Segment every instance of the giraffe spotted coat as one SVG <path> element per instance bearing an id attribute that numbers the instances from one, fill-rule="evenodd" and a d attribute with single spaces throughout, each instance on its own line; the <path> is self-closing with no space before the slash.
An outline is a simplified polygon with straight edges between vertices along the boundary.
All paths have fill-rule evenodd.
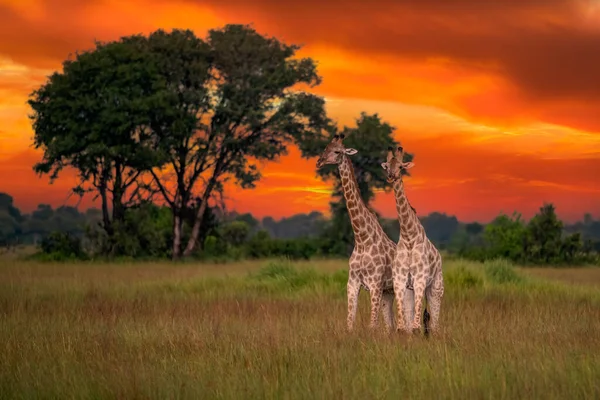
<path id="1" fill-rule="evenodd" d="M 403 307 L 398 307 L 397 329 L 406 331 L 419 330 L 421 323 L 421 312 L 423 308 L 423 297 L 425 296 L 430 309 L 431 317 L 431 331 L 435 332 L 438 327 L 440 310 L 444 289 L 441 255 L 428 238 L 422 225 L 414 209 L 410 204 L 405 194 L 402 176 L 402 171 L 410 168 L 415 164 L 411 162 L 403 163 L 403 148 L 399 147 L 396 151 L 389 150 L 387 162 L 381 164 L 387 172 L 387 180 L 393 183 L 397 211 L 400 224 L 400 238 L 398 242 L 393 267 L 393 278 L 396 298 L 398 302 L 410 301 L 414 302 L 414 314 L 407 313 Z M 406 283 L 410 278 L 411 275 L 414 290 L 410 292 L 405 289 Z"/>

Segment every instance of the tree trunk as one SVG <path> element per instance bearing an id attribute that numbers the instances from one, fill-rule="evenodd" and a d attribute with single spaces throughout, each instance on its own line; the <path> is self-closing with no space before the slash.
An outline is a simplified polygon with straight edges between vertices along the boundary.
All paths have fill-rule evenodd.
<path id="1" fill-rule="evenodd" d="M 179 259 L 181 255 L 182 229 L 182 220 L 180 210 L 173 210 L 173 242 L 172 255 L 172 259 L 175 260 Z"/>
<path id="2" fill-rule="evenodd" d="M 99 186 L 99 193 L 100 191 L 102 205 L 103 227 L 105 231 L 109 236 L 109 237 L 113 235 L 113 231 L 109 213 L 108 208 L 107 190 L 105 180 Z"/>
<path id="3" fill-rule="evenodd" d="M 122 170 L 119 163 L 116 163 L 115 168 L 115 177 L 113 189 L 112 203 L 113 223 L 116 221 L 123 222 L 125 215 L 123 204 L 123 199 L 124 191 L 122 177 Z"/>
<path id="4" fill-rule="evenodd" d="M 199 236 L 208 201 L 212 193 L 212 191 L 221 173 L 222 169 L 226 163 L 225 159 L 221 156 L 216 165 L 211 178 L 208 182 L 201 200 L 202 202 L 197 212 L 193 227 L 191 236 L 188 242 L 185 250 L 183 254 L 186 257 L 192 254 L 198 241 Z"/>
<path id="5" fill-rule="evenodd" d="M 200 232 L 200 228 L 202 224 L 204 216 L 207 206 L 209 194 L 208 187 L 200 206 L 198 209 L 194 222 L 191 235 L 184 252 L 182 256 L 186 257 L 190 256 L 194 250 L 197 243 Z"/>

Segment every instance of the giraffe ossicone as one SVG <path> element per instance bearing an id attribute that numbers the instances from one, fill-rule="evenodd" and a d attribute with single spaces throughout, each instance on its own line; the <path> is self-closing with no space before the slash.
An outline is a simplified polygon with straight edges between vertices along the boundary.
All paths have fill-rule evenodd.
<path id="1" fill-rule="evenodd" d="M 398 304 L 403 304 L 408 298 L 414 302 L 414 314 L 409 313 L 402 307 L 398 307 L 397 329 L 401 331 L 412 332 L 420 329 L 421 321 L 421 312 L 424 307 L 423 301 L 425 296 L 430 310 L 430 317 L 424 313 L 424 320 L 430 318 L 430 330 L 435 333 L 438 329 L 440 309 L 444 290 L 444 286 L 441 255 L 427 236 L 423 227 L 417 216 L 415 209 L 411 206 L 405 193 L 402 176 L 403 172 L 413 167 L 415 163 L 403 161 L 404 149 L 400 145 L 397 149 L 389 148 L 386 162 L 381 164 L 387 175 L 387 181 L 393 184 L 397 211 L 400 227 L 400 237 L 398 242 L 393 265 L 393 279 L 395 296 Z M 406 282 L 412 277 L 414 291 L 409 293 L 406 289 Z"/>
<path id="2" fill-rule="evenodd" d="M 321 168 L 327 164 L 337 165 L 339 171 L 344 196 L 354 235 L 354 248 L 349 261 L 349 274 L 347 286 L 348 305 L 347 326 L 349 330 L 353 329 L 358 303 L 358 298 L 361 288 L 365 288 L 370 294 L 371 311 L 369 327 L 374 328 L 378 325 L 379 312 L 383 302 L 383 315 L 387 329 L 393 328 L 393 312 L 394 286 L 392 276 L 392 265 L 397 245 L 386 235 L 376 216 L 366 205 L 360 195 L 352 163 L 348 156 L 356 154 L 358 150 L 351 148 L 346 148 L 343 143 L 345 136 L 342 134 L 334 136 L 317 161 L 316 168 Z M 403 308 L 407 308 L 407 312 L 412 312 L 413 303 L 408 302 L 409 298 Z"/>

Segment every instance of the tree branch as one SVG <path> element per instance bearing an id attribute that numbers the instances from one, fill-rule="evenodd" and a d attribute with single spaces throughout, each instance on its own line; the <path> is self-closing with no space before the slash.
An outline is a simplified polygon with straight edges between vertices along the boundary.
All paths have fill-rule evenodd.
<path id="1" fill-rule="evenodd" d="M 137 178 L 141 175 L 142 171 L 137 171 L 130 179 L 128 182 L 126 179 L 123 185 L 123 188 L 126 189 L 137 180 Z"/>
<path id="2" fill-rule="evenodd" d="M 161 183 L 159 178 L 153 170 L 150 170 L 150 172 L 153 177 L 154 181 L 157 185 L 166 202 L 173 208 L 175 207 L 175 198 L 173 195 L 173 200 L 171 200 L 170 195 L 166 189 Z"/>

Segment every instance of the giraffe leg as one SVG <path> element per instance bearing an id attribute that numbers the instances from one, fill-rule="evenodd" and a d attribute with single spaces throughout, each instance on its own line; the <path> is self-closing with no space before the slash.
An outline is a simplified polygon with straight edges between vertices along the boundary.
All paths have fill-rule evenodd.
<path id="1" fill-rule="evenodd" d="M 393 309 L 394 293 L 390 292 L 385 292 L 382 297 L 382 304 L 384 321 L 386 326 L 387 331 L 393 329 L 394 320 L 393 313 Z"/>
<path id="2" fill-rule="evenodd" d="M 429 327 L 430 315 L 427 309 L 428 303 L 424 308 L 423 317 L 423 321 L 424 335 L 427 339 L 429 337 L 430 329 Z M 426 288 L 426 292 L 427 294 L 427 290 Z"/>
<path id="3" fill-rule="evenodd" d="M 381 287 L 372 287 L 370 289 L 371 311 L 370 321 L 369 328 L 373 329 L 377 327 L 378 323 L 381 306 L 382 294 L 383 291 Z"/>
<path id="4" fill-rule="evenodd" d="M 406 316 L 405 323 L 405 331 L 409 331 L 410 327 L 410 323 L 414 320 L 414 309 L 415 305 L 414 300 L 414 290 L 407 288 L 404 295 L 404 300 L 403 304 L 404 308 L 404 315 Z"/>
<path id="5" fill-rule="evenodd" d="M 435 280 L 432 283 L 427 289 L 426 292 L 427 302 L 429 306 L 431 315 L 430 328 L 432 333 L 435 334 L 438 329 L 440 309 L 444 291 L 443 277 L 440 270 L 437 275 Z"/>
<path id="6" fill-rule="evenodd" d="M 393 280 L 394 288 L 394 292 L 396 300 L 396 304 L 398 316 L 397 315 L 396 325 L 397 331 L 406 331 L 408 318 L 406 318 L 404 305 L 406 300 L 405 299 L 407 290 L 406 285 L 408 278 L 408 273 L 402 272 L 402 268 L 407 268 L 405 267 L 396 266 L 395 268 Z"/>
<path id="7" fill-rule="evenodd" d="M 347 329 L 352 332 L 356 314 L 358 303 L 358 297 L 361 285 L 357 279 L 350 278 L 348 281 L 347 286 L 348 313 L 347 316 Z"/>
<path id="8" fill-rule="evenodd" d="M 411 329 L 415 332 L 420 331 L 422 319 L 423 308 L 424 304 L 423 303 L 425 291 L 426 283 L 426 279 L 423 275 L 419 275 L 414 281 L 414 290 L 415 302 L 414 317 L 412 321 Z M 423 270 L 419 268 L 418 270 Z"/>

